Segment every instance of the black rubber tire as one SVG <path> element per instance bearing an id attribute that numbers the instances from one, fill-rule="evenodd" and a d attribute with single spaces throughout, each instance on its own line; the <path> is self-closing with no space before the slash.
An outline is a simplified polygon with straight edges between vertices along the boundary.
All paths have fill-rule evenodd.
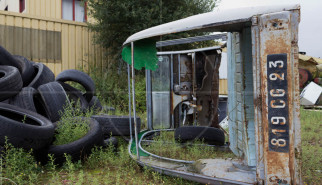
<path id="1" fill-rule="evenodd" d="M 20 74 L 22 73 L 22 66 L 20 62 L 4 48 L 0 45 L 0 65 L 5 65 L 12 66 L 17 68 Z"/>
<path id="2" fill-rule="evenodd" d="M 53 122 L 60 120 L 62 112 L 66 106 L 70 106 L 70 102 L 69 101 L 66 93 L 62 86 L 57 82 L 51 82 L 46 84 L 39 86 L 38 90 L 39 94 L 40 94 L 45 106 L 46 115 L 48 115 L 48 118 Z"/>
<path id="3" fill-rule="evenodd" d="M 103 110 L 103 107 L 100 102 L 97 96 L 93 96 L 90 102 L 89 103 L 89 108 L 95 110 L 95 111 L 99 111 Z"/>
<path id="4" fill-rule="evenodd" d="M 82 92 L 75 88 L 70 85 L 63 82 L 59 82 L 58 80 L 58 82 L 64 89 L 71 103 L 75 103 L 79 102 L 81 107 L 79 108 L 84 112 L 89 109 L 89 105 L 87 101 L 83 95 Z"/>
<path id="5" fill-rule="evenodd" d="M 81 71 L 73 69 L 69 69 L 71 70 L 66 70 L 57 75 L 56 80 L 57 81 L 63 82 L 70 81 L 76 82 L 83 86 L 85 88 L 86 92 L 84 96 L 89 103 L 93 97 L 95 93 L 95 86 L 94 82 L 89 75 Z"/>
<path id="6" fill-rule="evenodd" d="M 4 146 L 5 142 L 5 137 L 7 136 L 9 142 L 15 147 L 23 148 L 28 150 L 31 149 L 37 150 L 47 146 L 51 143 L 53 138 L 54 132 L 54 127 L 52 123 L 46 118 L 34 112 L 24 109 L 8 104 L 0 103 L 0 145 Z"/>
<path id="7" fill-rule="evenodd" d="M 34 75 L 35 75 L 35 70 L 33 66 L 33 62 L 30 61 L 26 58 L 22 56 L 16 55 L 14 55 L 14 58 L 21 64 L 22 68 L 21 76 L 23 81 L 23 85 L 24 87 L 28 85 L 32 80 Z"/>
<path id="8" fill-rule="evenodd" d="M 82 159 L 88 155 L 95 146 L 103 146 L 104 142 L 104 138 L 100 127 L 98 122 L 94 119 L 90 119 L 90 129 L 88 133 L 83 137 L 78 140 L 75 141 L 67 144 L 61 145 L 53 145 L 49 146 L 47 153 L 49 154 L 53 154 L 55 158 L 55 163 L 57 164 L 61 164 L 65 162 L 65 158 L 64 154 L 71 155 L 73 161 L 78 161 L 76 160 Z"/>
<path id="9" fill-rule="evenodd" d="M 9 104 L 11 104 L 37 113 L 40 114 L 45 117 L 48 117 L 47 113 L 45 110 L 45 105 L 40 95 L 37 90 L 31 87 L 24 87 L 16 96 L 9 99 Z"/>
<path id="10" fill-rule="evenodd" d="M 116 136 L 129 136 L 130 134 L 129 117 L 127 116 L 123 116 L 105 115 L 95 115 L 91 117 L 98 121 L 101 127 L 102 127 L 103 133 L 105 137 Z M 141 126 L 141 122 L 140 118 L 137 117 L 137 128 L 139 134 Z M 134 119 L 132 116 L 131 120 L 132 130 L 132 134 L 135 134 L 134 129 Z"/>
<path id="11" fill-rule="evenodd" d="M 26 86 L 31 87 L 32 87 L 36 89 L 41 85 L 51 82 L 53 82 L 55 80 L 55 76 L 53 72 L 45 65 L 41 63 L 33 63 L 33 66 L 35 71 L 31 82 Z"/>
<path id="12" fill-rule="evenodd" d="M 223 131 L 217 128 L 202 126 L 183 126 L 185 127 L 180 127 L 175 130 L 175 140 L 183 143 L 189 141 L 198 140 L 202 140 L 206 143 L 213 145 L 224 145 L 225 143 L 225 136 Z"/>
<path id="13" fill-rule="evenodd" d="M 10 104 L 9 100 L 11 99 L 7 99 L 0 102 L 3 103 Z"/>
<path id="14" fill-rule="evenodd" d="M 104 143 L 103 146 L 104 148 L 108 148 L 108 147 L 112 146 L 116 149 L 118 146 L 118 142 L 117 138 L 113 137 L 108 138 L 104 139 Z"/>
<path id="15" fill-rule="evenodd" d="M 6 100 L 7 99 L 18 94 L 21 89 L 23 85 L 23 84 L 20 73 L 19 72 L 17 68 L 10 66 L 0 66 L 0 101 Z"/>

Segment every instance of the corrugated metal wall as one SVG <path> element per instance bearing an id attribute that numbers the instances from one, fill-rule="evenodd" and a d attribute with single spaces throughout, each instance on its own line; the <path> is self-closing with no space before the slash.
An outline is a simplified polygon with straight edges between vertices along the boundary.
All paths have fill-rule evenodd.
<path id="1" fill-rule="evenodd" d="M 86 23 L 82 23 L 30 15 L 3 11 L 0 11 L 0 44 L 13 54 L 24 56 L 36 62 L 43 62 L 57 74 L 63 70 L 68 69 L 76 69 L 80 67 L 84 68 L 86 71 L 88 68 L 88 63 L 90 62 L 96 67 L 102 69 L 104 63 L 105 65 L 108 60 L 104 56 L 104 50 L 97 45 L 93 45 L 93 40 L 94 34 L 88 31 Z"/>
<path id="2" fill-rule="evenodd" d="M 30 15 L 52 18 L 61 19 L 61 4 L 62 0 L 27 0 L 26 3 L 26 13 Z"/>

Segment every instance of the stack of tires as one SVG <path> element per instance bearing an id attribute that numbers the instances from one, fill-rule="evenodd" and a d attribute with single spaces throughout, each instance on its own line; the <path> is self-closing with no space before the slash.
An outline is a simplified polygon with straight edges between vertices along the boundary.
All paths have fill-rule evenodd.
<path id="1" fill-rule="evenodd" d="M 57 164 L 64 161 L 64 154 L 71 155 L 73 160 L 78 160 L 87 155 L 94 146 L 99 146 L 111 144 L 116 145 L 118 140 L 108 137 L 116 135 L 130 135 L 129 128 L 129 118 L 119 117 L 104 115 L 98 115 L 88 119 L 90 129 L 86 135 L 78 140 L 64 145 L 52 145 L 54 139 L 55 128 L 54 123 L 60 121 L 65 107 L 74 105 L 73 102 L 78 102 L 83 111 L 90 109 L 102 110 L 102 106 L 95 94 L 95 86 L 93 81 L 86 73 L 76 70 L 66 70 L 58 74 L 56 78 L 53 72 L 44 64 L 31 61 L 24 57 L 20 56 L 13 56 L 0 45 L 0 147 L 5 145 L 6 140 L 14 146 L 28 150 L 32 149 L 42 156 L 49 156 L 46 154 L 54 154 Z M 85 88 L 85 93 L 67 83 L 69 81 L 76 83 Z"/>

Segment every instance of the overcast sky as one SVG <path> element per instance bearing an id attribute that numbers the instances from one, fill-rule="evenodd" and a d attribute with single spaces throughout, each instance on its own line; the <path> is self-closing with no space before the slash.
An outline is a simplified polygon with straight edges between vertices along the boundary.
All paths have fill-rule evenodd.
<path id="1" fill-rule="evenodd" d="M 235 8 L 253 5 L 272 5 L 290 3 L 297 3 L 301 5 L 301 20 L 299 28 L 299 50 L 307 52 L 307 55 L 322 58 L 322 0 L 221 0 L 218 8 L 222 9 Z"/>

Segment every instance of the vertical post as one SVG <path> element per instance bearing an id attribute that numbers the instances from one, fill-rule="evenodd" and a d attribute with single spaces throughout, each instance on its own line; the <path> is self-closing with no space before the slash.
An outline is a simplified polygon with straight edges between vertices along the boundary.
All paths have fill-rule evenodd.
<path id="1" fill-rule="evenodd" d="M 192 85 L 193 93 L 192 92 L 193 96 L 193 104 L 196 105 L 197 105 L 196 96 L 197 98 L 196 93 L 197 84 L 196 81 L 196 52 L 194 52 L 191 54 L 192 60 L 192 83 L 193 81 Z M 193 125 L 196 126 L 197 124 L 197 119 L 196 119 L 197 117 L 196 112 L 197 114 L 195 107 L 193 110 Z"/>
<path id="2" fill-rule="evenodd" d="M 152 97 L 151 90 L 152 92 L 151 83 L 151 72 L 150 70 L 146 70 L 146 100 L 147 116 L 148 130 L 153 130 L 152 123 Z"/>
<path id="3" fill-rule="evenodd" d="M 259 167 L 257 172 L 262 173 L 256 177 L 262 179 L 265 184 L 302 184 L 301 179 L 300 168 L 297 161 L 300 155 L 300 143 L 296 143 L 295 136 L 300 137 L 300 127 L 298 89 L 298 74 L 296 70 L 298 63 L 298 51 L 297 40 L 299 16 L 299 11 L 284 11 L 276 13 L 265 14 L 258 17 L 258 29 L 253 29 L 253 31 L 258 31 L 258 35 L 256 44 L 258 48 L 259 56 L 254 52 L 257 64 L 255 68 L 260 67 L 255 71 L 259 70 L 260 78 L 260 83 L 256 83 L 255 91 L 256 95 L 254 105 L 257 116 L 256 121 L 260 121 L 260 127 L 255 131 L 262 136 L 258 138 L 260 142 L 259 153 L 263 158 L 257 166 Z"/>
<path id="4" fill-rule="evenodd" d="M 140 159 L 138 143 L 138 138 L 137 127 L 136 110 L 136 105 L 135 101 L 136 103 L 135 96 L 135 79 L 134 62 L 134 42 L 131 42 L 131 55 L 132 71 L 132 90 L 133 106 L 134 123 L 135 137 L 136 148 L 137 156 L 137 160 L 139 161 Z"/>
<path id="5" fill-rule="evenodd" d="M 128 63 L 127 65 L 128 81 L 128 93 L 129 99 L 128 97 L 129 101 L 128 99 L 129 103 L 129 119 L 130 133 L 131 133 L 130 135 L 131 141 L 133 138 L 132 134 L 132 130 L 131 115 L 132 117 L 131 108 L 131 90 L 130 75 L 130 66 Z"/>
<path id="6" fill-rule="evenodd" d="M 173 54 L 171 54 L 170 59 L 170 79 L 171 77 L 170 84 L 170 102 L 173 102 L 173 94 L 172 92 L 174 91 L 173 87 L 174 89 L 173 80 L 174 82 L 173 75 Z M 171 122 L 171 127 L 169 128 L 176 128 L 174 120 L 174 110 L 172 111 L 171 109 L 170 113 L 171 119 L 170 124 Z"/>

